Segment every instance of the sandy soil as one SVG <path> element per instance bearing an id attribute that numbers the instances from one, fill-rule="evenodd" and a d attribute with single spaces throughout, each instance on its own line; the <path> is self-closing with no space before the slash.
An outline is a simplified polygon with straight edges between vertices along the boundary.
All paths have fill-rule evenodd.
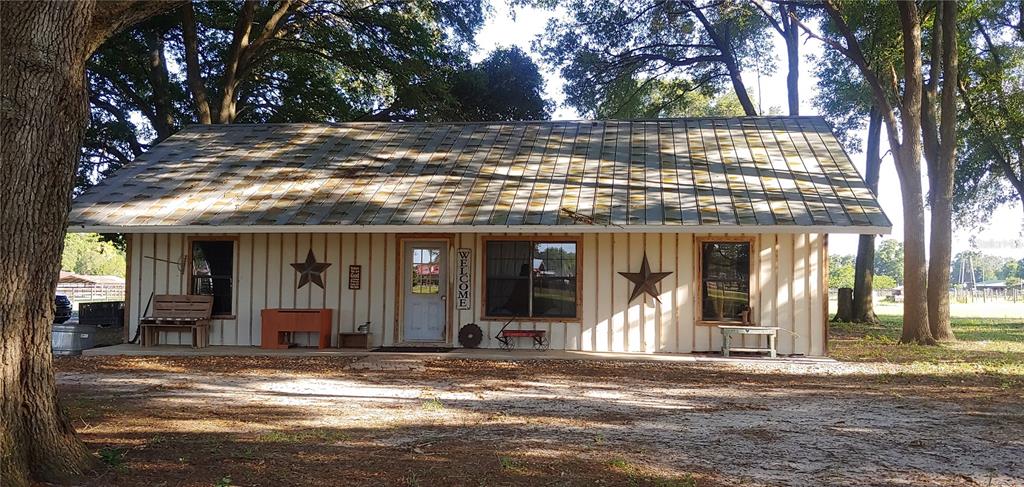
<path id="1" fill-rule="evenodd" d="M 60 359 L 58 380 L 64 400 L 83 438 L 112 465 L 89 477 L 93 485 L 283 485 L 659 485 L 663 486 L 772 485 L 1024 485 L 1024 407 L 1019 394 L 988 386 L 904 376 L 863 364 L 803 365 L 784 362 L 749 364 L 687 364 L 555 361 L 496 362 L 471 360 L 403 361 L 403 366 L 367 364 L 380 358 L 97 358 Z"/>

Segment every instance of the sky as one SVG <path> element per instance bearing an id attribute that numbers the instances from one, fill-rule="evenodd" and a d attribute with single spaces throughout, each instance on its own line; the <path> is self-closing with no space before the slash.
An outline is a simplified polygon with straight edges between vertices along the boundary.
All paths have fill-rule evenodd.
<path id="1" fill-rule="evenodd" d="M 491 10 L 485 24 L 477 36 L 477 50 L 472 57 L 473 61 L 480 61 L 492 50 L 499 47 L 518 46 L 530 55 L 541 68 L 546 82 L 546 95 L 558 104 L 552 118 L 558 120 L 570 120 L 582 118 L 571 108 L 563 105 L 562 87 L 564 83 L 558 73 L 545 66 L 539 55 L 531 51 L 531 42 L 544 31 L 547 21 L 560 13 L 530 8 L 519 8 L 512 12 L 504 0 L 497 0 L 491 3 Z M 972 249 L 971 237 L 975 236 L 975 248 L 987 254 L 1019 258 L 1024 257 L 1024 210 L 1018 205 L 999 207 L 993 213 L 988 224 L 978 228 L 954 228 L 953 253 Z M 886 157 L 882 164 L 879 187 L 879 200 L 883 209 L 893 223 L 893 233 L 885 238 L 902 239 L 902 206 L 898 179 L 891 157 Z M 763 94 L 759 103 L 765 111 L 774 106 L 783 108 L 788 105 L 784 68 L 769 76 L 752 72 L 743 72 L 744 81 L 754 92 Z M 815 115 L 819 113 L 813 105 L 816 80 L 810 68 L 812 61 L 809 57 L 821 52 L 822 47 L 817 40 L 808 40 L 801 45 L 802 58 L 800 81 L 801 115 Z M 829 238 L 829 249 L 832 254 L 856 254 L 857 236 L 833 234 Z M 784 64 L 785 50 L 780 39 L 776 35 L 774 50 L 779 65 Z M 849 153 L 860 173 L 864 175 L 864 157 L 862 153 Z M 888 151 L 886 138 L 883 133 L 882 154 Z"/>

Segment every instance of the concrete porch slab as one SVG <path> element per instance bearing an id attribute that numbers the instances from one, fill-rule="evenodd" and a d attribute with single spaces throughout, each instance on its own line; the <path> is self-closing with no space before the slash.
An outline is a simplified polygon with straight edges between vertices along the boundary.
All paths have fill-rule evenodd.
<path id="1" fill-rule="evenodd" d="M 728 358 L 713 354 L 654 354 L 621 352 L 545 351 L 523 350 L 507 351 L 491 349 L 456 349 L 446 353 L 372 352 L 366 350 L 298 348 L 274 350 L 243 346 L 212 346 L 201 349 L 194 349 L 187 346 L 164 345 L 144 348 L 133 344 L 122 344 L 84 350 L 81 356 L 158 356 L 177 357 L 200 356 L 359 356 L 370 355 L 383 358 L 416 357 L 424 360 L 435 359 L 468 359 L 506 361 L 529 360 L 605 360 L 682 363 L 779 364 L 832 365 L 840 362 L 827 357 L 806 357 L 800 356 L 772 358 L 757 356 L 733 356 Z"/>

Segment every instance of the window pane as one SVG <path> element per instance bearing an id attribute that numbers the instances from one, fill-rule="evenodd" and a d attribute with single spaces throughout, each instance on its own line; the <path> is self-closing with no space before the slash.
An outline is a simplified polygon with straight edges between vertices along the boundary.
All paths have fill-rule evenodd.
<path id="1" fill-rule="evenodd" d="M 536 242 L 533 247 L 532 269 L 533 273 L 533 316 L 544 317 L 576 317 L 576 243 L 544 243 Z"/>
<path id="2" fill-rule="evenodd" d="M 702 244 L 702 319 L 710 321 L 741 321 L 741 313 L 749 306 L 750 257 L 749 244 L 745 242 L 707 242 Z"/>
<path id="3" fill-rule="evenodd" d="M 413 294 L 438 294 L 440 283 L 439 250 L 430 248 L 413 248 L 412 291 Z"/>
<path id="4" fill-rule="evenodd" d="M 522 241 L 488 241 L 486 253 L 487 258 L 485 274 L 487 281 L 486 298 L 487 314 L 491 316 L 515 316 L 524 317 L 529 316 L 529 299 L 531 248 L 530 242 Z"/>
<path id="5" fill-rule="evenodd" d="M 192 241 L 192 272 L 193 280 L 192 293 L 200 295 L 210 295 L 214 296 L 213 311 L 214 315 L 226 315 L 232 313 L 233 293 L 233 261 L 234 241 Z"/>

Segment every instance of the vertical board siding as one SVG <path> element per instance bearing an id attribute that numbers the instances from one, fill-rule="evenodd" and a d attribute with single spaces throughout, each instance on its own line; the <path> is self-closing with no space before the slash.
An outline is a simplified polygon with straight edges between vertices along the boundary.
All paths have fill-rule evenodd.
<path id="1" fill-rule="evenodd" d="M 807 257 L 808 251 L 806 235 L 795 235 L 793 251 L 793 270 L 792 287 L 793 321 L 795 340 L 794 347 L 795 353 L 804 353 L 808 350 L 810 329 L 809 322 L 809 304 L 807 294 Z"/>
<path id="2" fill-rule="evenodd" d="M 676 267 L 675 243 L 677 238 L 677 234 L 660 234 L 658 250 L 661 261 L 661 270 L 674 272 L 662 281 L 660 300 L 661 302 L 658 306 L 658 320 L 657 325 L 658 333 L 656 351 L 661 352 L 675 352 L 677 322 L 675 312 L 676 296 L 678 292 L 678 273 L 674 271 Z"/>
<path id="3" fill-rule="evenodd" d="M 824 284 L 825 260 L 824 237 L 820 234 L 809 234 L 812 243 L 808 260 L 811 267 L 808 290 L 810 311 L 810 341 L 809 350 L 805 353 L 815 356 L 824 355 L 826 310 L 827 302 L 827 290 Z"/>
<path id="4" fill-rule="evenodd" d="M 612 304 L 612 316 L 608 339 L 609 347 L 599 351 L 610 351 L 621 352 L 626 350 L 628 334 L 627 323 L 628 305 L 627 300 L 629 291 L 627 282 L 623 282 L 623 278 L 617 274 L 617 269 L 628 268 L 628 255 L 629 239 L 627 235 L 612 234 L 611 245 L 612 256 L 610 265 L 601 262 L 595 272 L 601 272 L 601 269 L 606 269 L 605 273 L 611 284 L 612 294 L 611 298 Z M 600 279 L 602 275 L 595 276 Z"/>
<path id="5" fill-rule="evenodd" d="M 794 317 L 794 307 L 791 300 L 793 275 L 793 245 L 794 239 L 793 235 L 779 235 L 777 247 L 778 252 L 776 259 L 778 263 L 775 274 L 777 279 L 775 305 L 777 310 L 775 326 L 781 328 L 778 347 L 781 354 L 794 354 L 795 340 L 795 330 L 793 325 Z"/>
<path id="6" fill-rule="evenodd" d="M 251 271 L 252 281 L 248 283 L 239 283 L 243 289 L 248 288 L 251 295 L 249 315 L 251 320 L 248 327 L 251 331 L 251 345 L 257 346 L 261 345 L 261 310 L 270 307 L 268 301 L 268 260 L 269 256 L 268 245 L 270 236 L 266 234 L 255 234 L 251 240 L 252 248 L 251 256 L 252 267 Z M 244 322 L 239 320 L 239 326 L 244 326 Z"/>
<path id="7" fill-rule="evenodd" d="M 580 235 L 581 319 L 567 322 L 522 320 L 515 327 L 548 331 L 552 350 L 612 351 L 681 353 L 717 351 L 721 343 L 720 332 L 713 326 L 695 323 L 700 312 L 695 307 L 699 290 L 696 239 L 715 235 L 663 233 L 641 234 L 597 233 Z M 259 346 L 262 308 L 326 307 L 334 310 L 331 343 L 337 345 L 337 332 L 349 332 L 369 320 L 373 346 L 396 344 L 400 322 L 396 310 L 400 240 L 396 234 L 251 234 L 236 236 L 234 318 L 213 320 L 210 344 Z M 824 234 L 763 234 L 754 236 L 752 295 L 753 320 L 760 325 L 780 327 L 779 350 L 780 354 L 819 355 L 825 354 L 825 263 L 827 259 Z M 127 236 L 131 251 L 129 335 L 133 336 L 152 294 L 188 292 L 189 262 L 182 273 L 175 266 L 155 259 L 177 261 L 188 254 L 189 236 L 177 234 L 135 234 Z M 483 243 L 486 234 L 453 234 L 449 260 L 449 277 L 454 280 L 457 248 L 472 250 L 472 297 L 470 310 L 451 310 L 450 343 L 458 347 L 457 330 L 467 323 L 478 323 L 484 334 L 481 347 L 494 348 L 499 344 L 492 338 L 505 322 L 481 319 L 484 287 Z M 618 272 L 637 272 L 646 253 L 653 272 L 673 272 L 660 282 L 660 303 L 647 296 L 628 302 L 633 285 Z M 324 274 L 326 290 L 312 284 L 296 290 L 298 275 L 290 264 L 303 261 L 311 248 L 318 261 L 332 264 Z M 362 284 L 360 290 L 348 290 L 348 266 L 362 265 Z M 170 332 L 161 336 L 161 343 L 187 345 L 190 339 L 185 333 Z M 295 340 L 301 345 L 315 346 L 315 334 L 296 334 Z M 753 337 L 743 342 L 753 346 Z"/>
<path id="8" fill-rule="evenodd" d="M 597 313 L 595 321 L 584 325 L 583 328 L 591 331 L 592 338 L 588 351 L 605 351 L 610 350 L 610 332 L 612 325 L 612 290 L 614 286 L 615 279 L 602 279 L 597 276 L 592 277 L 596 282 L 596 295 L 585 295 L 582 299 L 593 299 L 597 307 Z M 611 258 L 612 236 L 607 234 L 597 234 L 595 239 L 594 260 L 590 269 L 600 269 L 611 266 Z"/>
<path id="9" fill-rule="evenodd" d="M 778 276 L 777 235 L 761 235 L 758 241 L 757 255 L 759 299 L 754 314 L 758 323 L 767 326 L 778 326 L 777 297 Z M 780 332 L 779 340 L 788 338 L 785 332 Z"/>
<path id="10" fill-rule="evenodd" d="M 252 284 L 255 280 L 252 275 L 254 270 L 253 263 L 253 240 L 255 236 L 250 234 L 239 235 L 239 240 L 236 251 L 236 272 L 238 282 L 236 286 L 235 299 L 236 304 L 235 313 L 237 318 L 236 331 L 236 345 L 253 345 L 252 330 Z"/>
<path id="11" fill-rule="evenodd" d="M 694 326 L 693 351 L 698 352 L 712 351 L 711 342 L 711 337 L 712 331 L 717 332 L 713 327 L 698 324 Z M 702 310 L 696 309 L 697 298 L 696 294 L 701 292 L 701 283 L 698 281 L 700 273 L 698 269 L 698 259 L 697 255 L 701 250 L 695 239 L 693 243 L 693 258 L 690 263 L 690 268 L 692 269 L 693 291 L 695 295 L 693 298 L 694 306 L 694 310 L 690 320 L 695 320 L 700 314 Z M 695 237 L 707 237 L 707 234 L 696 234 Z"/>
<path id="12" fill-rule="evenodd" d="M 695 333 L 694 321 L 695 317 L 695 305 L 696 297 L 699 287 L 695 282 L 694 265 L 695 254 L 694 243 L 694 235 L 690 234 L 677 235 L 676 250 L 677 257 L 676 268 L 678 291 L 676 310 L 677 330 L 677 352 L 688 353 L 694 351 Z"/>

